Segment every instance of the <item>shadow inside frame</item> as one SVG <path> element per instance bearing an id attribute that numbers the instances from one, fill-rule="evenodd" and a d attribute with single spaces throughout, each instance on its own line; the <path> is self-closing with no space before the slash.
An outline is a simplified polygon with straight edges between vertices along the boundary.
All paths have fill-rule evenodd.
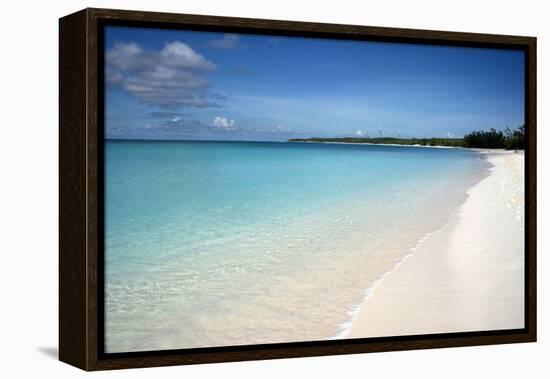
<path id="1" fill-rule="evenodd" d="M 443 340 L 451 338 L 488 337 L 518 335 L 529 335 L 527 327 L 522 329 L 509 329 L 486 331 L 463 332 L 397 336 L 361 338 L 346 338 L 335 340 L 291 342 L 267 344 L 245 345 L 238 345 L 181 349 L 136 351 L 134 352 L 124 352 L 108 353 L 102 352 L 97 356 L 101 360 L 146 357 L 171 356 L 191 354 L 200 354 L 232 352 L 248 352 L 283 349 L 296 348 L 334 347 L 356 345 L 373 344 L 393 342 L 409 342 L 431 340 Z"/>

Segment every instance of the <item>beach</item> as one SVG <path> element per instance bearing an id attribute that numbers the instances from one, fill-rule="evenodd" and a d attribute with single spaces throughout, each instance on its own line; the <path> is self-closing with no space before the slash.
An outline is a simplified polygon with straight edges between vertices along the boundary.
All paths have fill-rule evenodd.
<path id="1" fill-rule="evenodd" d="M 467 191 L 468 198 L 452 215 L 443 228 L 426 236 L 411 254 L 407 256 L 390 271 L 383 275 L 373 288 L 369 290 L 354 319 L 349 333 L 340 337 L 355 338 L 474 331 L 524 328 L 524 320 L 524 156 L 523 152 L 479 150 L 492 165 L 489 176 L 483 179 Z"/>

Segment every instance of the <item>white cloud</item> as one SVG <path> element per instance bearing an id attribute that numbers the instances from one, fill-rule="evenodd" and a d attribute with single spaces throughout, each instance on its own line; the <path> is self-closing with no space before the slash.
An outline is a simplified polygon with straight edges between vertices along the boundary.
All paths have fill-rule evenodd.
<path id="1" fill-rule="evenodd" d="M 224 49 L 230 49 L 236 47 L 239 42 L 239 36 L 235 34 L 225 34 L 223 38 L 215 40 L 210 41 L 210 45 L 213 47 Z"/>
<path id="2" fill-rule="evenodd" d="M 364 136 L 364 132 L 361 130 L 357 130 L 356 133 L 357 136 L 360 137 Z"/>
<path id="3" fill-rule="evenodd" d="M 210 70 L 216 68 L 214 64 L 207 60 L 200 54 L 196 52 L 186 44 L 178 41 L 170 43 L 165 43 L 165 47 L 161 50 L 160 55 L 165 58 L 164 64 L 169 66 L 182 67 L 199 70 Z"/>
<path id="4" fill-rule="evenodd" d="M 135 43 L 117 43 L 106 52 L 106 74 L 107 82 L 113 85 L 117 85 L 128 93 L 147 103 L 169 108 L 188 107 L 219 107 L 213 100 L 215 94 L 210 94 L 207 90 L 209 86 L 209 82 L 198 74 L 202 72 L 212 70 L 217 67 L 186 44 L 179 41 L 165 43 L 164 48 L 159 51 L 146 51 Z"/>
<path id="5" fill-rule="evenodd" d="M 124 70 L 136 68 L 139 64 L 143 63 L 143 60 L 136 60 L 135 58 L 139 57 L 143 52 L 141 48 L 138 44 L 134 43 L 116 43 L 113 47 L 107 51 L 106 55 L 106 59 L 107 63 L 121 70 Z"/>
<path id="6" fill-rule="evenodd" d="M 228 130 L 232 130 L 236 128 L 235 120 L 230 119 L 220 116 L 216 116 L 218 117 L 215 117 L 211 125 L 214 127 Z"/>

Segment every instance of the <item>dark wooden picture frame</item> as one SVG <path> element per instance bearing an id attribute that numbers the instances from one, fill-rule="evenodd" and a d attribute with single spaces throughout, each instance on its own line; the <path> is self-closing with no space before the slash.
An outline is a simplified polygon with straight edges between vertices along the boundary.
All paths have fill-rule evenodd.
<path id="1" fill-rule="evenodd" d="M 59 19 L 59 90 L 60 137 L 59 160 L 60 175 L 59 296 L 59 356 L 60 360 L 85 370 L 99 370 L 249 360 L 329 355 L 527 342 L 536 342 L 536 38 L 511 36 L 343 25 L 148 12 L 100 9 L 86 9 Z M 108 25 L 139 26 L 144 24 L 167 28 L 250 33 L 392 42 L 419 43 L 452 46 L 488 47 L 521 49 L 525 51 L 525 89 L 526 147 L 525 268 L 525 329 L 475 332 L 301 342 L 146 352 L 104 354 L 103 349 L 103 242 L 102 238 L 103 174 L 103 142 L 100 138 L 103 122 L 103 26 Z"/>

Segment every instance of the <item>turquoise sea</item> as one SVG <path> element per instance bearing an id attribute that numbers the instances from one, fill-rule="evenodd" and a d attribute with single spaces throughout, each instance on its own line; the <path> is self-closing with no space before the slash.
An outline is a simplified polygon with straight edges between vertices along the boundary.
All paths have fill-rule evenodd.
<path id="1" fill-rule="evenodd" d="M 412 252 L 425 235 L 442 228 L 450 216 L 466 198 L 466 190 L 487 175 L 490 165 L 481 154 L 461 149 L 332 144 L 248 142 L 135 141 L 108 140 L 105 145 L 105 339 L 107 352 L 120 352 L 316 340 L 343 337 L 351 324 L 354 312 L 379 278 Z"/>

